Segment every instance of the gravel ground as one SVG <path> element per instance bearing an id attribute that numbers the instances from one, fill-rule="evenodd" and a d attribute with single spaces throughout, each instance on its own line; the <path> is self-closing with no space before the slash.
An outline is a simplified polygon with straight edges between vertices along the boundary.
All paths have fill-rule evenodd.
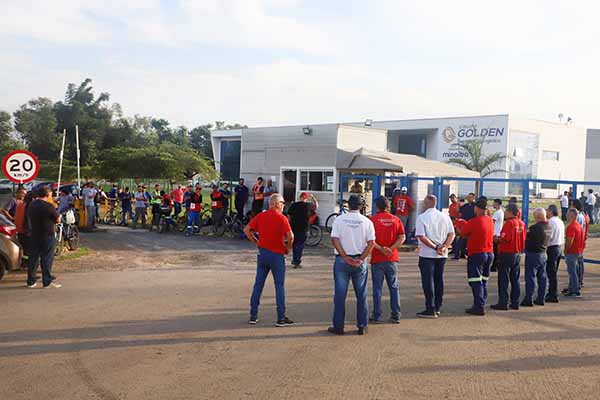
<path id="1" fill-rule="evenodd" d="M 269 279 L 263 295 L 260 324 L 247 326 L 248 303 L 254 275 L 255 252 L 250 244 L 240 241 L 200 237 L 166 236 L 123 228 L 110 228 L 105 232 L 84 235 L 83 244 L 90 248 L 90 256 L 60 262 L 55 269 L 64 289 L 30 290 L 23 287 L 23 274 L 9 274 L 0 284 L 3 307 L 0 317 L 0 399 L 268 399 L 272 398 L 379 399 L 598 399 L 600 391 L 600 269 L 596 265 L 587 267 L 585 297 L 518 311 L 490 312 L 484 317 L 470 317 L 463 313 L 471 298 L 465 276 L 465 262 L 449 262 L 446 274 L 446 302 L 439 320 L 419 320 L 414 315 L 424 307 L 415 253 L 402 253 L 400 272 L 403 319 L 400 325 L 383 324 L 371 327 L 366 337 L 353 334 L 354 304 L 350 290 L 347 312 L 347 336 L 335 337 L 325 333 L 332 314 L 332 259 L 329 248 L 309 249 L 303 270 L 289 270 L 286 278 L 288 315 L 299 323 L 289 328 L 274 328 L 275 311 L 273 283 Z M 490 302 L 496 301 L 495 274 L 491 278 Z M 597 253 L 600 241 L 592 239 L 590 253 Z M 568 279 L 561 266 L 561 288 Z M 389 306 L 385 294 L 384 311 Z"/>

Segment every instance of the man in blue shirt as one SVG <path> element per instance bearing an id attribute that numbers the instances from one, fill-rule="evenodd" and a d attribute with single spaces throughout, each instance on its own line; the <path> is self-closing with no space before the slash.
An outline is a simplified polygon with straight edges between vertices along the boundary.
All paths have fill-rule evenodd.
<path id="1" fill-rule="evenodd" d="M 244 212 L 244 207 L 248 200 L 249 196 L 249 191 L 248 187 L 244 184 L 245 182 L 243 178 L 239 178 L 239 184 L 234 188 L 235 194 L 235 206 L 238 218 L 243 220 Z"/>
<path id="2" fill-rule="evenodd" d="M 133 221 L 133 214 L 131 204 L 132 195 L 131 194 L 128 187 L 125 187 L 123 191 L 117 195 L 120 200 L 122 207 L 122 219 L 121 226 L 127 226 L 126 216 L 129 215 L 129 219 Z"/>

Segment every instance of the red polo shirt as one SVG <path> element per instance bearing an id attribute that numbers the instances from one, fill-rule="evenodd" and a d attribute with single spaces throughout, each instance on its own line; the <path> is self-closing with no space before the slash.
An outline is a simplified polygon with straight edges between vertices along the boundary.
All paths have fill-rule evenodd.
<path id="1" fill-rule="evenodd" d="M 493 241 L 494 225 L 492 217 L 485 216 L 480 216 L 470 219 L 461 231 L 461 236 L 468 236 L 467 247 L 468 256 L 479 253 L 489 253 L 493 252 Z"/>
<path id="2" fill-rule="evenodd" d="M 461 206 L 460 202 L 455 202 L 457 203 L 451 203 L 449 206 L 449 216 L 453 219 L 460 218 L 460 206 Z"/>
<path id="3" fill-rule="evenodd" d="M 501 240 L 498 246 L 498 253 L 523 253 L 526 236 L 527 232 L 527 228 L 523 221 L 515 217 L 505 221 L 499 236 Z"/>
<path id="4" fill-rule="evenodd" d="M 585 246 L 585 242 L 584 238 L 585 234 L 583 229 L 580 224 L 574 221 L 568 225 L 566 229 L 566 238 L 574 238 L 571 247 L 567 250 L 565 247 L 565 254 L 582 254 Z"/>
<path id="5" fill-rule="evenodd" d="M 291 231 L 291 228 L 287 218 L 282 214 L 270 209 L 258 214 L 250 221 L 249 226 L 252 230 L 258 233 L 259 240 L 258 247 L 263 248 L 278 254 L 285 254 L 286 252 L 285 238 L 287 233 Z"/>
<path id="6" fill-rule="evenodd" d="M 396 211 L 396 216 L 409 216 L 410 208 L 414 207 L 414 204 L 410 196 L 406 195 L 396 195 L 393 200 Z"/>
<path id="7" fill-rule="evenodd" d="M 375 231 L 376 243 L 383 247 L 390 247 L 397 239 L 399 235 L 405 234 L 405 230 L 402 223 L 399 218 L 387 212 L 381 212 L 370 217 L 374 225 Z M 395 262 L 399 261 L 399 256 L 398 249 L 394 248 L 391 256 L 387 256 L 375 249 L 373 249 L 371 257 L 371 264 L 383 262 Z"/>

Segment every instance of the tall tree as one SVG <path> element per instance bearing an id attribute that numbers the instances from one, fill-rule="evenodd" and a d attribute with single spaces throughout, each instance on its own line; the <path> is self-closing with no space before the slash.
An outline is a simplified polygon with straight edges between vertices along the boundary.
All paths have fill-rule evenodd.
<path id="1" fill-rule="evenodd" d="M 34 153 L 37 157 L 43 160 L 52 160 L 58 157 L 60 150 L 60 135 L 57 131 L 57 120 L 54 111 L 54 106 L 51 100 L 47 98 L 40 97 L 29 101 L 14 112 L 15 122 L 15 128 L 21 135 L 27 144 L 30 151 Z"/>
<path id="2" fill-rule="evenodd" d="M 8 141 L 13 130 L 11 120 L 11 116 L 8 112 L 0 110 L 0 143 L 4 143 Z"/>
<path id="3" fill-rule="evenodd" d="M 506 170 L 501 167 L 501 162 L 509 157 L 506 154 L 498 152 L 497 153 L 485 154 L 483 150 L 484 146 L 484 139 L 472 140 L 457 143 L 456 146 L 466 153 L 466 158 L 453 158 L 446 161 L 449 163 L 459 165 L 469 170 L 479 172 L 482 178 L 494 173 L 499 172 L 506 172 Z"/>
<path id="4" fill-rule="evenodd" d="M 196 127 L 189 132 L 190 142 L 191 147 L 196 150 L 206 158 L 213 159 L 213 154 L 211 140 L 211 130 L 213 126 L 212 124 L 207 124 Z"/>

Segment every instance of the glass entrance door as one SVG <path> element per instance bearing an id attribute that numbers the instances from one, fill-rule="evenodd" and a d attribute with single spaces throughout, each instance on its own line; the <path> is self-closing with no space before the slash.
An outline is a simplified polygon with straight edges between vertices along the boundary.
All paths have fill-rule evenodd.
<path id="1" fill-rule="evenodd" d="M 287 170 L 281 170 L 281 181 L 283 185 L 283 197 L 286 202 L 293 202 L 296 200 L 297 182 L 297 169 L 291 169 Z"/>

